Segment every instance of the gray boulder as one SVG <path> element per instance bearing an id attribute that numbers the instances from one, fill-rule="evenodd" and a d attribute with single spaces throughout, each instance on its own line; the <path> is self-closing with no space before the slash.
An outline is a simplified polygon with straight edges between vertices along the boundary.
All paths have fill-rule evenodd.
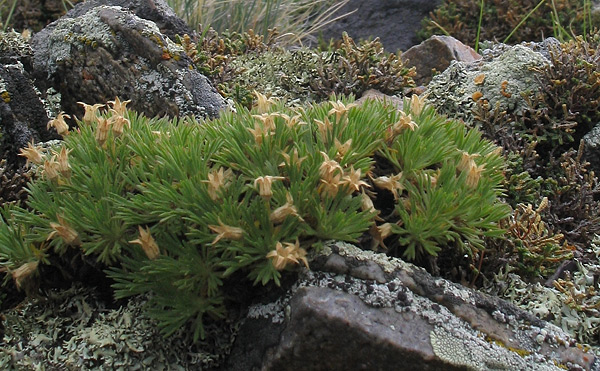
<path id="1" fill-rule="evenodd" d="M 483 52 L 484 59 L 472 62 L 466 62 L 452 61 L 449 67 L 443 72 L 433 78 L 426 91 L 429 101 L 434 104 L 440 113 L 445 114 L 471 122 L 473 118 L 472 111 L 478 100 L 487 100 L 492 108 L 498 106 L 500 110 L 519 114 L 527 107 L 527 103 L 522 94 L 536 93 L 542 86 L 538 78 L 540 74 L 536 69 L 541 69 L 550 62 L 542 53 L 524 45 L 517 45 L 510 47 L 495 49 L 501 51 L 487 57 Z"/>
<path id="2" fill-rule="evenodd" d="M 225 104 L 224 100 L 206 78 L 194 69 L 191 61 L 182 48 L 163 34 L 154 22 L 141 18 L 122 7 L 102 5 L 88 9 L 72 12 L 70 16 L 58 19 L 32 38 L 33 60 L 33 72 L 40 90 L 45 91 L 51 86 L 61 94 L 61 106 L 65 112 L 82 117 L 83 109 L 77 102 L 82 101 L 89 104 L 106 102 L 116 97 L 131 100 L 129 107 L 148 116 L 176 116 L 215 117 Z"/>
<path id="3" fill-rule="evenodd" d="M 240 331 L 224 370 L 488 370 L 493 369 L 524 370 L 597 369 L 600 363 L 593 353 L 582 350 L 563 331 L 504 301 L 432 276 L 422 269 L 397 259 L 359 249 L 346 243 L 330 243 L 311 264 L 311 271 L 306 271 L 288 293 L 275 301 L 254 305 Z"/>

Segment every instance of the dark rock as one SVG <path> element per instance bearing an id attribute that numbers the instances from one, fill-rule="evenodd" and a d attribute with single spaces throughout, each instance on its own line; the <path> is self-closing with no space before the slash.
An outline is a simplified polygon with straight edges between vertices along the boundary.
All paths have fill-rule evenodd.
<path id="1" fill-rule="evenodd" d="M 311 263 L 311 271 L 306 271 L 289 293 L 275 302 L 252 306 L 241 330 L 225 369 L 234 370 L 482 370 L 496 369 L 527 370 L 560 370 L 559 366 L 574 369 L 594 370 L 598 363 L 596 356 L 577 347 L 576 342 L 561 330 L 506 302 L 430 275 L 422 269 L 397 259 L 359 249 L 348 244 L 336 242 L 328 245 Z M 260 338 L 268 334 L 270 346 L 256 341 L 256 330 L 260 327 Z M 251 346 L 252 363 L 243 363 Z M 278 344 L 271 339 L 280 334 Z M 368 267 L 358 271 L 356 267 Z"/>
<path id="2" fill-rule="evenodd" d="M 48 119 L 46 111 L 31 82 L 21 64 L 0 65 L 0 126 L 2 130 L 2 138 L 0 152 L 9 164 L 17 162 L 20 148 L 26 147 L 29 141 L 45 141 L 57 138 L 56 133 L 47 130 Z"/>
<path id="3" fill-rule="evenodd" d="M 427 85 L 432 79 L 434 72 L 439 73 L 443 72 L 450 64 L 454 60 L 468 63 L 482 58 L 475 50 L 456 39 L 450 36 L 433 36 L 418 45 L 412 47 L 402 54 L 402 60 L 408 68 L 415 66 L 417 75 L 413 78 L 417 85 Z"/>
<path id="4" fill-rule="evenodd" d="M 339 15 L 357 10 L 355 12 L 343 18 L 324 27 L 320 33 L 324 40 L 341 38 L 342 32 L 346 31 L 354 40 L 379 38 L 387 51 L 394 52 L 405 50 L 418 43 L 416 33 L 421 27 L 421 20 L 431 12 L 442 1 L 438 0 L 351 0 L 339 10 Z"/>
<path id="5" fill-rule="evenodd" d="M 34 76 L 41 91 L 53 86 L 61 95 L 61 104 L 64 111 L 82 118 L 83 110 L 77 102 L 82 101 L 89 104 L 104 103 L 117 97 L 133 101 L 128 107 L 148 116 L 178 116 L 191 115 L 196 117 L 217 116 L 220 109 L 224 107 L 224 100 L 204 76 L 194 69 L 191 61 L 182 48 L 160 32 L 155 23 L 141 18 L 119 6 L 97 6 L 74 18 L 70 17 L 60 18 L 32 38 Z"/>

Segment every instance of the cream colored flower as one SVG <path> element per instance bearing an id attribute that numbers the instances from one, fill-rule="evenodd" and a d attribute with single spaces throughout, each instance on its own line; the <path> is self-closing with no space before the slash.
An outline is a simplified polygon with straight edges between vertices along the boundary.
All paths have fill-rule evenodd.
<path id="1" fill-rule="evenodd" d="M 19 156 L 22 156 L 26 158 L 26 163 L 34 163 L 38 165 L 42 164 L 44 160 L 41 153 L 34 144 L 33 142 L 29 142 L 27 148 L 24 148 L 20 149 L 20 153 Z"/>
<path id="2" fill-rule="evenodd" d="M 252 129 L 248 128 L 247 130 L 253 135 L 255 140 L 258 145 L 262 144 L 263 138 L 265 138 L 269 136 L 274 135 L 274 132 L 259 123 L 256 123 L 254 129 Z"/>
<path id="3" fill-rule="evenodd" d="M 347 105 L 340 101 L 336 101 L 338 102 L 330 102 L 333 108 L 327 113 L 330 115 L 335 113 L 336 118 L 336 122 L 339 123 L 342 116 L 352 108 L 357 106 L 357 104 L 355 103 L 351 103 Z"/>
<path id="4" fill-rule="evenodd" d="M 410 109 L 411 113 L 417 116 L 419 116 L 426 105 L 424 96 L 420 97 L 419 95 L 415 94 L 414 93 L 411 97 L 410 102 Z"/>
<path id="5" fill-rule="evenodd" d="M 70 177 L 71 173 L 71 168 L 68 159 L 68 155 L 71 151 L 72 150 L 67 150 L 63 145 L 60 152 L 58 153 L 54 151 L 53 152 L 56 156 L 58 165 L 57 169 L 61 174 L 63 176 L 66 178 Z"/>
<path id="6" fill-rule="evenodd" d="M 279 166 L 282 167 L 287 165 L 288 166 L 292 166 L 292 164 L 297 165 L 295 166 L 299 168 L 302 162 L 306 159 L 307 159 L 307 156 L 303 156 L 299 158 L 298 149 L 294 147 L 294 151 L 293 151 L 291 156 L 283 151 L 281 154 L 284 158 L 284 162 L 280 163 Z"/>
<path id="7" fill-rule="evenodd" d="M 359 191 L 361 186 L 371 187 L 367 183 L 361 180 L 361 170 L 360 168 L 356 170 L 351 165 L 351 169 L 342 178 L 340 182 L 341 185 L 347 185 L 351 193 L 355 191 Z"/>
<path id="8" fill-rule="evenodd" d="M 81 244 L 78 234 L 72 227 L 71 228 L 59 214 L 57 217 L 58 223 L 50 222 L 50 227 L 54 230 L 48 235 L 47 240 L 53 239 L 58 236 L 62 238 L 64 242 L 68 245 L 74 245 L 76 246 Z"/>
<path id="9" fill-rule="evenodd" d="M 54 127 L 59 135 L 64 136 L 68 135 L 69 129 L 69 127 L 65 120 L 65 118 L 70 118 L 70 116 L 65 114 L 63 113 L 65 112 L 60 112 L 56 117 L 48 122 L 47 128 L 50 129 L 48 128 Z"/>
<path id="10" fill-rule="evenodd" d="M 286 195 L 286 203 L 283 205 L 275 209 L 270 215 L 270 219 L 273 224 L 279 224 L 283 222 L 289 215 L 297 217 L 300 221 L 304 221 L 299 215 L 297 209 L 293 204 L 293 199 L 289 192 Z"/>
<path id="11" fill-rule="evenodd" d="M 275 130 L 276 127 L 275 122 L 275 117 L 279 117 L 279 113 L 262 113 L 264 114 L 256 115 L 252 115 L 252 117 L 262 122 L 264 128 L 267 132 L 271 132 Z"/>
<path id="12" fill-rule="evenodd" d="M 336 149 L 337 152 L 335 157 L 337 161 L 341 161 L 345 155 L 349 152 L 352 143 L 352 139 L 347 140 L 347 141 L 342 144 L 336 137 L 334 140 L 334 145 Z"/>
<path id="13" fill-rule="evenodd" d="M 36 272 L 39 262 L 37 261 L 33 261 L 31 262 L 25 263 L 15 270 L 11 272 L 12 277 L 16 285 L 17 289 L 21 289 L 23 284 L 32 274 Z"/>
<path id="14" fill-rule="evenodd" d="M 45 160 L 44 162 L 43 169 L 43 173 L 46 178 L 50 180 L 54 180 L 58 178 L 59 174 L 59 164 L 56 160 L 56 156 L 51 156 L 53 157 L 49 160 Z"/>
<path id="15" fill-rule="evenodd" d="M 119 137 L 123 132 L 125 126 L 130 127 L 131 127 L 131 125 L 130 120 L 121 115 L 117 115 L 115 110 L 111 109 L 112 112 L 113 110 L 113 115 L 110 119 L 112 123 L 112 131 L 115 138 Z"/>
<path id="16" fill-rule="evenodd" d="M 110 101 L 107 103 L 111 104 L 112 108 L 116 113 L 118 115 L 123 116 L 126 114 L 127 110 L 126 105 L 131 102 L 131 100 L 121 101 L 117 96 L 114 101 Z"/>
<path id="17" fill-rule="evenodd" d="M 374 219 L 378 221 L 384 220 L 379 217 L 380 211 L 375 208 L 372 200 L 362 189 L 361 196 L 361 210 L 366 211 L 368 211 L 374 214 Z"/>
<path id="18" fill-rule="evenodd" d="M 481 156 L 478 154 L 468 154 L 470 153 L 464 151 L 460 151 L 461 153 L 461 158 L 458 165 L 457 164 L 457 169 L 462 172 L 467 171 L 474 165 L 476 165 L 475 160 L 475 158 L 477 158 Z"/>
<path id="19" fill-rule="evenodd" d="M 272 104 L 276 103 L 276 99 L 271 97 L 272 98 L 268 98 L 264 95 L 255 90 L 253 93 L 256 97 L 257 102 L 255 106 L 257 108 L 257 112 L 259 113 L 263 113 L 267 112 Z"/>
<path id="20" fill-rule="evenodd" d="M 277 242 L 275 249 L 267 254 L 266 256 L 268 259 L 272 259 L 271 261 L 274 267 L 279 271 L 283 270 L 289 263 L 298 264 L 301 260 L 305 266 L 309 268 L 308 262 L 306 258 L 306 251 L 302 248 L 299 247 L 299 242 L 297 239 L 294 244 L 285 242 L 285 247 L 280 243 L 282 242 Z"/>
<path id="21" fill-rule="evenodd" d="M 141 245 L 142 248 L 147 257 L 151 260 L 155 259 L 160 255 L 160 251 L 158 246 L 153 237 L 151 236 L 149 228 L 144 229 L 140 226 L 138 226 L 139 234 L 139 238 L 134 240 L 129 241 L 130 243 L 137 244 Z"/>
<path id="22" fill-rule="evenodd" d="M 337 173 L 337 175 L 329 177 L 325 179 L 320 179 L 320 184 L 318 188 L 318 192 L 322 195 L 327 195 L 331 197 L 335 197 L 339 190 L 341 179 L 341 175 Z"/>
<path id="23" fill-rule="evenodd" d="M 263 176 L 259 177 L 254 180 L 254 186 L 259 188 L 259 192 L 260 196 L 268 200 L 272 197 L 272 185 L 273 181 L 278 180 L 284 180 L 286 177 L 278 176 L 272 176 L 266 175 L 268 176 Z"/>
<path id="24" fill-rule="evenodd" d="M 399 191 L 401 192 L 404 188 L 401 181 L 402 179 L 402 172 L 399 173 L 391 176 L 392 177 L 385 176 L 381 176 L 372 180 L 376 187 L 389 190 L 393 195 L 395 200 L 397 200 L 399 196 Z"/>
<path id="25" fill-rule="evenodd" d="M 220 166 L 218 170 L 213 169 L 209 172 L 207 176 L 209 180 L 201 181 L 208 184 L 207 192 L 212 200 L 217 200 L 219 197 L 218 192 L 223 188 L 227 187 L 231 178 L 232 178 L 233 174 L 231 169 L 224 170 Z"/>
<path id="26" fill-rule="evenodd" d="M 300 113 L 290 117 L 289 115 L 281 113 L 279 113 L 279 116 L 283 118 L 285 120 L 287 128 L 294 128 L 295 126 L 302 125 L 307 125 L 307 123 L 303 121 L 301 121 L 301 117 Z"/>
<path id="27" fill-rule="evenodd" d="M 111 124 L 111 120 L 102 117 L 98 119 L 98 125 L 97 125 L 95 137 L 99 145 L 102 146 L 106 141 L 108 137 L 108 132 L 109 134 Z"/>
<path id="28" fill-rule="evenodd" d="M 380 246 L 387 250 L 387 247 L 384 242 L 385 239 L 390 236 L 393 232 L 392 233 L 393 224 L 389 223 L 385 223 L 379 226 L 375 225 L 370 228 L 369 232 L 373 239 L 371 249 L 375 249 Z"/>
<path id="29" fill-rule="evenodd" d="M 88 124 L 95 123 L 96 123 L 98 118 L 97 114 L 99 109 L 105 106 L 104 104 L 96 104 L 90 105 L 83 102 L 76 102 L 84 107 L 84 116 L 82 120 L 83 122 Z"/>
<path id="30" fill-rule="evenodd" d="M 325 158 L 319 169 L 320 178 L 326 181 L 332 181 L 335 177 L 340 175 L 343 171 L 343 170 L 339 163 L 335 160 L 329 159 L 327 153 L 320 151 L 321 155 Z"/>
<path id="31" fill-rule="evenodd" d="M 223 224 L 219 217 L 218 221 L 220 225 L 208 225 L 209 229 L 218 234 L 212 242 L 211 244 L 215 244 L 222 239 L 235 240 L 240 240 L 243 236 L 244 230 L 238 227 L 234 227 Z"/>
<path id="32" fill-rule="evenodd" d="M 394 135 L 397 135 L 408 129 L 409 130 L 414 131 L 419 126 L 412 120 L 412 116 L 401 113 L 401 117 L 398 122 L 395 123 L 392 127 L 392 128 Z"/>
<path id="33" fill-rule="evenodd" d="M 485 165 L 482 165 L 478 166 L 473 162 L 467 171 L 466 184 L 468 187 L 472 188 L 476 188 L 477 186 L 482 173 L 485 168 Z"/>
<path id="34" fill-rule="evenodd" d="M 320 134 L 323 141 L 327 141 L 327 133 L 331 131 L 334 125 L 330 122 L 328 117 L 325 117 L 323 121 L 314 119 L 314 121 L 317 126 L 318 131 Z"/>

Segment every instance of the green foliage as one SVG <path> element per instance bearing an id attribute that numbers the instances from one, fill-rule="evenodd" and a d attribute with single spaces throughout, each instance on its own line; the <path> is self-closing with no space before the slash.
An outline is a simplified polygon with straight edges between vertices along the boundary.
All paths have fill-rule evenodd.
<path id="1" fill-rule="evenodd" d="M 600 24 L 598 16 L 592 16 L 591 7 L 591 2 L 587 0 L 528 0 L 520 1 L 490 0 L 483 2 L 481 0 L 455 1 L 444 0 L 422 23 L 423 27 L 419 32 L 419 37 L 424 40 L 433 35 L 442 32 L 458 39 L 468 45 L 476 45 L 478 40 L 503 40 L 515 43 L 526 41 L 540 40 L 545 37 L 554 36 L 561 40 L 568 39 L 577 35 L 585 34 Z M 477 25 L 482 15 L 481 28 Z M 505 39 L 510 35 L 510 41 Z"/>
<path id="2" fill-rule="evenodd" d="M 381 43 L 377 40 L 357 44 L 345 33 L 340 47 L 335 51 L 318 52 L 308 48 L 286 50 L 273 46 L 278 34 L 273 31 L 265 38 L 250 31 L 242 34 L 225 32 L 221 36 L 213 30 L 208 30 L 201 43 L 196 45 L 186 35 L 178 40 L 195 62 L 198 69 L 211 78 L 222 94 L 249 108 L 253 99 L 251 94 L 253 90 L 261 91 L 295 104 L 317 102 L 322 102 L 333 94 L 358 96 L 369 89 L 376 89 L 386 94 L 403 95 L 407 89 L 414 86 L 415 69 L 404 66 L 399 54 L 386 53 Z"/>
<path id="3" fill-rule="evenodd" d="M 205 336 L 203 322 L 226 317 L 228 306 L 240 299 L 228 295 L 232 287 L 250 289 L 252 285 L 280 284 L 282 273 L 297 265 L 308 265 L 309 254 L 325 240 L 334 239 L 356 242 L 372 239 L 375 246 L 390 243 L 390 253 L 403 251 L 408 258 L 434 255 L 443 248 L 461 255 L 481 248 L 482 237 L 499 235 L 498 221 L 507 216 L 507 206 L 501 203 L 502 161 L 493 145 L 459 122 L 443 118 L 417 98 L 405 102 L 404 112 L 379 101 L 367 101 L 358 107 L 345 98 L 303 108 L 290 109 L 257 93 L 258 105 L 250 111 L 238 106 L 236 112 L 223 112 L 219 119 L 198 123 L 191 119 L 149 119 L 125 110 L 117 99 L 109 112 L 98 117 L 91 106 L 86 107 L 86 116 L 53 152 L 39 161 L 39 175 L 30 185 L 27 209 L 14 206 L 6 210 L 0 229 L 0 263 L 8 271 L 22 270 L 32 276 L 38 264 L 48 264 L 52 257 L 76 250 L 105 264 L 117 298 L 152 292 L 147 308 L 167 336 L 189 322 L 195 339 Z M 27 158 L 34 163 L 37 157 L 31 148 Z"/>
<path id="4" fill-rule="evenodd" d="M 431 105 L 420 111 L 414 108 L 416 102 L 413 98 L 413 113 L 407 110 L 404 118 L 419 123 L 412 129 L 407 127 L 388 147 L 384 147 L 382 154 L 396 172 L 400 172 L 401 182 L 394 187 L 402 191 L 391 218 L 394 222 L 392 232 L 397 235 L 399 241 L 390 246 L 403 252 L 403 256 L 412 259 L 422 254 L 436 255 L 442 249 L 448 246 L 456 246 L 456 254 L 471 254 L 478 249 L 483 249 L 483 237 L 498 237 L 502 232 L 495 222 L 509 215 L 510 208 L 495 201 L 501 192 L 503 162 L 497 147 L 490 142 L 482 140 L 479 132 L 466 130 L 463 124 L 436 115 Z"/>
<path id="5" fill-rule="evenodd" d="M 568 242 L 579 247 L 587 246 L 595 234 L 600 232 L 597 222 L 600 218 L 600 203 L 597 198 L 599 190 L 597 178 L 587 162 L 582 160 L 583 150 L 581 140 L 600 120 L 600 65 L 596 62 L 600 56 L 600 33 L 596 32 L 585 39 L 578 37 L 550 49 L 551 64 L 539 71 L 543 88 L 524 97 L 529 107 L 522 113 L 502 112 L 497 108 L 491 109 L 487 103 L 480 101 L 474 111 L 475 125 L 483 129 L 488 138 L 492 138 L 505 149 L 509 160 L 506 189 L 512 206 L 522 202 L 534 205 L 547 196 L 550 202 L 545 219 L 552 231 L 564 234 Z"/>

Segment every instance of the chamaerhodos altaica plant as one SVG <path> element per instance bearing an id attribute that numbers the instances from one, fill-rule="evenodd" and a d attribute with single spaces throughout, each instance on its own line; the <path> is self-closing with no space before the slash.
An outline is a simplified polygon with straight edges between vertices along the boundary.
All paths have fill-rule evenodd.
<path id="1" fill-rule="evenodd" d="M 330 101 L 301 108 L 286 108 L 283 104 L 256 92 L 257 103 L 250 111 L 240 106 L 235 112 L 223 112 L 217 120 L 199 122 L 189 118 L 147 118 L 126 109 L 126 103 L 117 99 L 107 105 L 84 105 L 86 113 L 75 130 L 66 130 L 64 114 L 50 122 L 65 138 L 50 153 L 42 154 L 34 144 L 21 151 L 39 174 L 30 185 L 27 207 L 5 206 L 0 224 L 0 265 L 19 286 L 32 279 L 41 279 L 38 266 L 51 262 L 49 258 L 75 249 L 105 265 L 118 299 L 149 292 L 148 313 L 157 319 L 165 336 L 184 326 L 190 326 L 196 339 L 204 336 L 203 320 L 224 318 L 233 299 L 223 288 L 234 285 L 279 284 L 283 273 L 308 266 L 311 253 L 329 239 L 350 241 L 411 259 L 438 254 L 444 248 L 462 256 L 483 248 L 483 238 L 502 234 L 497 222 L 508 216 L 510 208 L 500 201 L 503 164 L 498 148 L 459 122 L 439 115 L 420 98 L 405 99 L 403 111 L 382 101 L 368 100 L 359 105 L 350 98 L 333 97 Z"/>

